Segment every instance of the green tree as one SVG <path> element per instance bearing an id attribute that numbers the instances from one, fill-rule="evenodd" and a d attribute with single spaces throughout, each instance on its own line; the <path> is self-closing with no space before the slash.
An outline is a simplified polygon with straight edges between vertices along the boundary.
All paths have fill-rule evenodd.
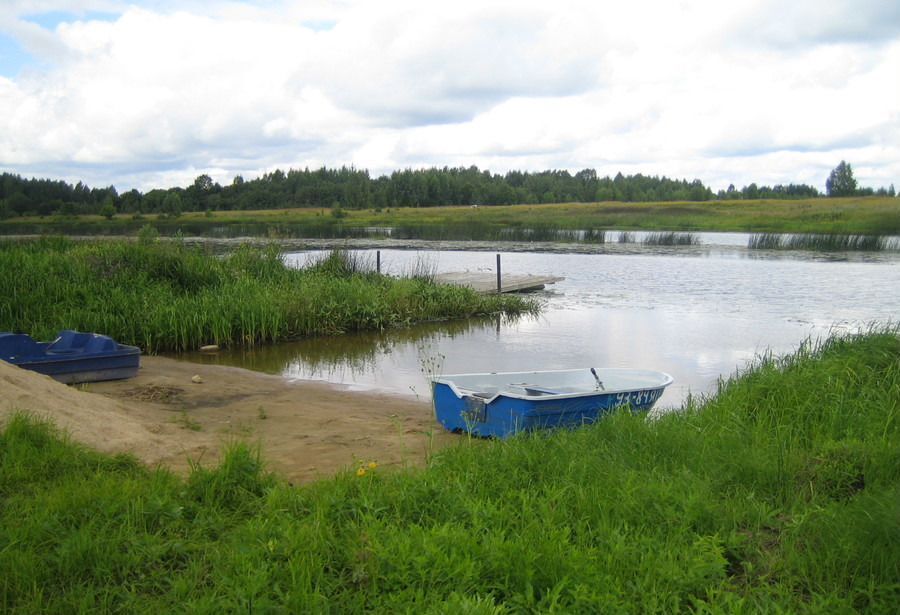
<path id="1" fill-rule="evenodd" d="M 103 216 L 108 220 L 112 219 L 116 212 L 114 205 L 110 202 L 106 202 L 100 209 L 99 214 Z"/>
<path id="2" fill-rule="evenodd" d="M 164 199 L 162 205 L 162 213 L 170 217 L 176 218 L 181 215 L 183 206 L 181 196 L 176 192 L 172 191 L 167 194 Z"/>
<path id="3" fill-rule="evenodd" d="M 853 196 L 857 191 L 857 181 L 853 176 L 853 172 L 850 164 L 842 160 L 836 168 L 832 170 L 826 182 L 826 192 L 828 196 L 838 197 L 845 196 Z"/>

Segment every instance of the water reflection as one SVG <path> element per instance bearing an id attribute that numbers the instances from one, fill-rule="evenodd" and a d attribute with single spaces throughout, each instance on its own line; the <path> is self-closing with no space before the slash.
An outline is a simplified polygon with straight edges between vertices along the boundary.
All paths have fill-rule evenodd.
<path id="1" fill-rule="evenodd" d="M 440 349 L 443 343 L 461 336 L 497 335 L 502 328 L 520 320 L 534 318 L 527 316 L 513 318 L 497 316 L 459 321 L 420 324 L 412 327 L 381 332 L 359 332 L 336 336 L 324 336 L 247 349 L 227 349 L 212 353 L 193 352 L 180 354 L 180 359 L 201 363 L 237 366 L 266 373 L 283 375 L 291 379 L 316 380 L 344 384 L 354 388 L 378 388 L 406 394 L 419 394 L 419 389 L 427 393 L 426 375 L 439 370 L 444 359 Z"/>

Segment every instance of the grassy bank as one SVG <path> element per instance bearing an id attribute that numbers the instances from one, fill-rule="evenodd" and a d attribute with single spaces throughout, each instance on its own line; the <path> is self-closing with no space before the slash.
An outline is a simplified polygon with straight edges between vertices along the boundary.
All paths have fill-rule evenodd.
<path id="1" fill-rule="evenodd" d="M 247 235 L 281 237 L 353 237 L 370 227 L 394 227 L 402 235 L 426 239 L 487 239 L 517 238 L 517 229 L 525 230 L 523 240 L 538 240 L 552 231 L 604 229 L 662 231 L 725 231 L 767 233 L 800 233 L 881 235 L 900 234 L 900 198 L 875 197 L 805 199 L 785 201 L 777 200 L 645 203 L 604 202 L 600 203 L 479 207 L 432 207 L 379 210 L 342 210 L 339 218 L 326 209 L 285 209 L 281 210 L 194 212 L 175 219 L 150 215 L 142 216 L 118 215 L 109 220 L 99 216 L 75 218 L 19 218 L 0 221 L 0 233 L 11 234 L 43 233 L 92 234 L 134 234 L 145 224 L 154 224 L 162 233 L 224 237 Z"/>
<path id="2" fill-rule="evenodd" d="M 416 322 L 458 318 L 497 313 L 516 314 L 535 310 L 532 302 L 515 296 L 479 295 L 467 289 L 437 285 L 426 279 L 396 279 L 376 274 L 339 252 L 302 270 L 285 267 L 277 248 L 242 248 L 222 258 L 175 242 L 75 242 L 58 238 L 29 242 L 0 243 L 0 331 L 22 331 L 41 339 L 52 339 L 59 330 L 67 328 L 105 333 L 124 343 L 139 345 L 147 351 L 194 349 L 204 344 L 245 345 L 296 338 L 301 336 L 403 326 Z"/>
<path id="3" fill-rule="evenodd" d="M 293 488 L 265 472 L 255 451 L 237 444 L 218 468 L 197 468 L 187 480 L 145 469 L 126 457 L 105 457 L 76 447 L 25 415 L 13 419 L 0 435 L 0 611 L 11 612 L 362 612 L 500 613 L 523 612 L 895 612 L 900 592 L 900 340 L 893 331 L 837 340 L 784 358 L 763 360 L 747 373 L 722 384 L 716 397 L 655 421 L 621 412 L 589 428 L 473 445 L 463 438 L 459 446 L 434 456 L 426 470 L 387 473 L 367 465 L 309 487 Z"/>

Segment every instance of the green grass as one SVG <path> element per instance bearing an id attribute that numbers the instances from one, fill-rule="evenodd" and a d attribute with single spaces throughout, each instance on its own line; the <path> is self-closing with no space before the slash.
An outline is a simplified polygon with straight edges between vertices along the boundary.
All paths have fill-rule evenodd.
<path id="1" fill-rule="evenodd" d="M 295 488 L 266 472 L 258 450 L 234 444 L 218 468 L 196 467 L 187 480 L 142 467 L 126 457 L 106 457 L 75 446 L 44 423 L 21 414 L 11 418 L 0 437 L 0 609 L 6 612 L 321 612 L 438 613 L 599 612 L 894 613 L 900 595 L 900 338 L 891 331 L 826 341 L 784 358 L 765 357 L 746 373 L 721 383 L 717 395 L 654 421 L 622 411 L 588 428 L 478 443 L 461 438 L 458 446 L 434 455 L 426 469 L 385 472 L 378 468 L 358 476 L 354 469 L 307 487 Z"/>
<path id="2" fill-rule="evenodd" d="M 250 345 L 314 335 L 407 326 L 417 322 L 465 318 L 478 315 L 530 313 L 538 309 L 532 301 L 508 295 L 480 295 L 466 288 L 437 285 L 426 279 L 397 279 L 377 274 L 345 252 L 338 252 L 300 271 L 285 266 L 276 247 L 257 249 L 245 246 L 222 258 L 178 242 L 142 241 L 79 242 L 55 238 L 26 242 L 0 242 L 0 330 L 26 332 L 39 339 L 51 339 L 63 328 L 108 334 L 122 343 L 139 345 L 148 352 L 195 349 L 205 344 Z"/>
<path id="3" fill-rule="evenodd" d="M 344 237 L 361 236 L 367 227 L 393 227 L 400 236 L 413 236 L 424 239 L 474 239 L 491 240 L 502 238 L 524 241 L 557 241 L 562 230 L 609 229 L 655 231 L 726 231 L 730 232 L 900 235 L 900 198 L 878 197 L 849 197 L 785 200 L 631 203 L 614 202 L 480 207 L 443 207 L 397 208 L 386 210 L 343 210 L 346 215 L 338 220 L 322 209 L 290 209 L 243 211 L 192 212 L 174 220 L 147 214 L 138 220 L 128 215 L 120 215 L 108 220 L 100 216 L 85 216 L 77 219 L 39 218 L 18 218 L 0 221 L 0 233 L 133 234 L 146 224 L 154 224 L 162 233 L 224 237 L 244 236 L 293 237 Z"/>

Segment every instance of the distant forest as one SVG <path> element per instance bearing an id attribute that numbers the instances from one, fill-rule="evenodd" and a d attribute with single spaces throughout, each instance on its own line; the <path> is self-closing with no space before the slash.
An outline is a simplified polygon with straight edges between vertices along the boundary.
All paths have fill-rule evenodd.
<path id="1" fill-rule="evenodd" d="M 135 189 L 121 194 L 113 187 L 91 188 L 80 182 L 73 186 L 64 181 L 45 179 L 27 179 L 8 173 L 0 174 L 0 217 L 98 214 L 110 217 L 117 213 L 155 213 L 177 216 L 186 211 L 242 210 L 312 207 L 339 209 L 371 209 L 457 205 L 492 205 L 618 201 L 627 202 L 728 200 L 733 199 L 787 199 L 817 197 L 820 193 L 812 186 L 801 184 L 758 186 L 754 183 L 739 189 L 733 187 L 715 193 L 699 180 L 689 181 L 642 175 L 599 177 L 594 169 L 586 169 L 571 175 L 568 171 L 512 172 L 500 175 L 473 166 L 466 168 L 437 168 L 395 171 L 391 175 L 372 178 L 367 171 L 349 167 L 275 171 L 246 182 L 240 175 L 224 187 L 202 174 L 187 188 L 154 189 L 144 193 Z M 860 189 L 858 195 L 880 194 L 886 190 Z"/>

